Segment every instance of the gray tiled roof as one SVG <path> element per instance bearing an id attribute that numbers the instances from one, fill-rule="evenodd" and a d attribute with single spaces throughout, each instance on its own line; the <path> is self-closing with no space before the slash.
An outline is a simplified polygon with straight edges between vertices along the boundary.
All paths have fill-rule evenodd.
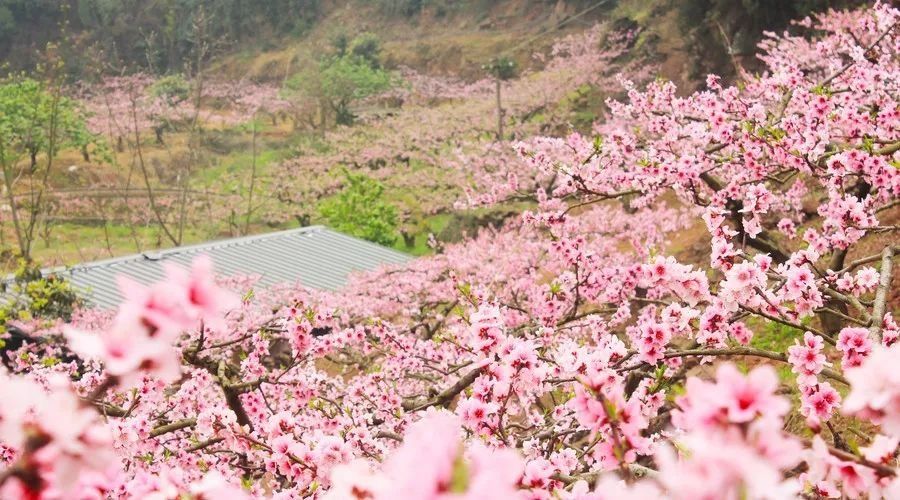
<path id="1" fill-rule="evenodd" d="M 171 262 L 188 268 L 196 255 L 206 254 L 212 258 L 215 270 L 219 276 L 260 275 L 259 284 L 264 287 L 284 283 L 299 283 L 310 288 L 324 290 L 337 290 L 345 284 L 350 273 L 375 269 L 384 265 L 404 263 L 412 258 L 408 255 L 319 226 L 303 228 L 174 248 L 78 265 L 69 268 L 52 271 L 70 281 L 90 305 L 106 309 L 115 308 L 122 300 L 116 282 L 116 276 L 125 275 L 147 285 L 164 277 L 164 264 Z"/>

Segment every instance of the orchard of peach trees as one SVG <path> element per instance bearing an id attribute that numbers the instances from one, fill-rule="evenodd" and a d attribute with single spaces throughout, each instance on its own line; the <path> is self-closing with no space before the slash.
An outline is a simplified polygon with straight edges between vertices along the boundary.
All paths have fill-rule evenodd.
<path id="1" fill-rule="evenodd" d="M 900 326 L 895 317 L 900 236 L 900 11 L 883 1 L 860 9 L 828 11 L 796 21 L 790 32 L 766 34 L 758 49 L 765 71 L 739 74 L 733 86 L 712 74 L 696 93 L 679 92 L 673 82 L 645 78 L 636 67 L 613 76 L 598 73 L 616 54 L 595 59 L 571 40 L 556 75 L 576 67 L 570 78 L 599 78 L 626 91 L 591 132 L 552 138 L 522 127 L 514 139 L 492 144 L 500 152 L 460 151 L 452 174 L 475 181 L 457 202 L 461 206 L 490 206 L 527 198 L 535 203 L 499 228 L 487 228 L 432 255 L 356 277 L 348 287 L 332 293 L 287 286 L 255 290 L 252 278 L 216 279 L 210 260 L 198 258 L 190 271 L 172 266 L 164 280 L 148 287 L 124 278 L 119 282 L 125 301 L 115 313 L 78 308 L 69 321 L 33 323 L 29 335 L 43 339 L 6 350 L 0 374 L 0 498 L 66 499 L 143 498 L 168 499 L 650 499 L 900 498 Z M 91 125 L 127 139 L 164 111 L 165 101 L 134 107 L 140 76 L 108 81 L 109 114 L 96 116 Z M 250 92 L 216 88 L 222 98 L 256 110 L 284 106 L 278 93 L 259 87 Z M 420 136 L 460 134 L 475 122 L 435 113 L 424 118 Z M 674 256 L 679 239 L 692 226 L 703 230 L 692 242 L 703 259 L 688 263 Z M 436 92 L 490 93 L 492 88 L 425 81 Z M 511 90 L 511 102 L 528 91 L 524 82 Z"/>

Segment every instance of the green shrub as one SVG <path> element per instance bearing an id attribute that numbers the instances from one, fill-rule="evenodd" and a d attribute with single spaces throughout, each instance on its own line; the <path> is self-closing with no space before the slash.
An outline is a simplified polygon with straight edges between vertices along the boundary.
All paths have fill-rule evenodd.
<path id="1" fill-rule="evenodd" d="M 191 84 L 180 74 L 173 74 L 161 78 L 154 83 L 150 90 L 151 94 L 156 97 L 163 97 L 170 105 L 174 105 L 185 100 L 189 97 L 191 90 Z"/>
<path id="2" fill-rule="evenodd" d="M 349 45 L 349 51 L 350 55 L 368 63 L 373 69 L 377 69 L 381 67 L 381 44 L 377 35 L 369 32 L 363 32 L 352 40 Z"/>
<path id="3" fill-rule="evenodd" d="M 381 183 L 363 174 L 355 174 L 345 170 L 347 183 L 341 192 L 321 202 L 318 208 L 321 215 L 336 230 L 380 244 L 390 246 L 396 242 L 397 238 L 398 217 L 396 208 L 384 200 L 384 188 Z"/>
<path id="4" fill-rule="evenodd" d="M 16 163 L 22 154 L 30 157 L 32 172 L 37 168 L 37 157 L 41 154 L 52 154 L 67 146 L 82 150 L 94 142 L 94 137 L 88 130 L 85 124 L 85 114 L 76 101 L 56 94 L 54 90 L 46 88 L 45 84 L 33 79 L 14 75 L 0 83 L 0 135 L 3 139 L 0 143 L 0 163 L 8 167 Z"/>
<path id="5" fill-rule="evenodd" d="M 23 259 L 12 280 L 2 285 L 5 302 L 0 305 L 0 326 L 11 320 L 21 320 L 25 321 L 35 318 L 55 319 L 60 318 L 69 321 L 73 310 L 80 300 L 69 282 L 54 274 L 44 276 L 38 267 L 27 263 Z"/>
<path id="6" fill-rule="evenodd" d="M 427 2 L 427 0 L 377 0 L 377 4 L 384 13 L 390 15 L 403 15 L 409 17 L 419 14 Z"/>

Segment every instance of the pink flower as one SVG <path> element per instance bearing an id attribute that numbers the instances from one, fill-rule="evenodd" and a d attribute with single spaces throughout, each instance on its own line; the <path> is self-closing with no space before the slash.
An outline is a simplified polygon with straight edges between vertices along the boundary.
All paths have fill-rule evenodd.
<path id="1" fill-rule="evenodd" d="M 799 493 L 799 486 L 796 481 L 784 479 L 780 468 L 751 445 L 740 440 L 716 433 L 710 435 L 704 432 L 695 432 L 678 439 L 679 447 L 685 451 L 684 456 L 678 457 L 670 446 L 661 446 L 656 456 L 660 471 L 660 481 L 665 489 L 664 497 L 683 500 L 733 498 L 765 498 L 792 499 Z M 794 462 L 799 461 L 795 455 Z"/>
<path id="2" fill-rule="evenodd" d="M 777 226 L 780 231 L 785 234 L 792 239 L 796 234 L 796 227 L 795 222 L 788 218 L 783 218 L 778 222 Z"/>
<path id="3" fill-rule="evenodd" d="M 223 313 L 240 305 L 239 298 L 233 293 L 218 286 L 215 282 L 212 260 L 206 254 L 194 258 L 190 272 L 174 265 L 169 266 L 167 270 L 168 280 L 184 295 L 182 305 L 185 314 L 190 321 L 202 320 L 209 326 L 213 328 L 224 328 Z"/>
<path id="4" fill-rule="evenodd" d="M 108 373 L 124 386 L 134 386 L 145 373 L 165 382 L 173 382 L 180 377 L 181 356 L 174 345 L 182 330 L 196 326 L 200 320 L 209 325 L 223 325 L 222 313 L 237 303 L 235 295 L 213 285 L 210 260 L 206 257 L 198 257 L 190 274 L 174 265 L 167 268 L 168 278 L 147 288 L 123 276 L 119 281 L 125 300 L 108 329 L 99 335 L 83 332 L 70 327 L 65 327 L 64 332 L 75 352 L 87 358 L 103 361 Z"/>
<path id="5" fill-rule="evenodd" d="M 523 471 L 523 460 L 515 450 L 506 448 L 490 448 L 477 442 L 471 449 L 467 455 L 469 462 L 468 471 L 470 475 L 468 482 L 468 487 L 462 497 L 471 500 L 477 500 L 489 498 L 515 498 L 519 496 L 518 483 Z"/>
<path id="6" fill-rule="evenodd" d="M 336 466 L 331 472 L 330 481 L 331 487 L 323 497 L 324 500 L 373 499 L 385 498 L 385 493 L 389 488 L 389 479 L 379 472 L 375 472 L 367 460 L 357 459 L 348 463 Z"/>
<path id="7" fill-rule="evenodd" d="M 457 405 L 456 412 L 462 419 L 464 425 L 473 430 L 479 430 L 483 424 L 487 423 L 490 417 L 498 411 L 499 407 L 495 402 L 488 403 L 472 398 L 466 398 L 459 401 Z"/>
<path id="8" fill-rule="evenodd" d="M 371 468 L 365 461 L 357 460 L 334 468 L 330 480 L 332 488 L 324 497 L 328 499 L 369 498 L 376 500 L 387 500 L 397 498 L 422 499 L 447 499 L 454 498 L 476 500 L 483 498 L 511 498 L 516 496 L 518 483 L 523 471 L 522 460 L 515 451 L 507 449 L 492 449 L 476 443 L 466 455 L 460 441 L 461 431 L 458 418 L 446 412 L 429 411 L 422 419 L 411 425 L 405 434 L 403 444 L 387 457 L 380 470 Z"/>
<path id="9" fill-rule="evenodd" d="M 145 328 L 139 317 L 125 314 L 119 314 L 110 329 L 101 334 L 83 332 L 67 326 L 64 331 L 73 351 L 88 359 L 102 360 L 108 374 L 117 378 L 124 387 L 134 386 L 145 373 L 165 382 L 173 382 L 180 377 L 181 356 L 172 346 L 171 341 L 162 337 L 154 337 L 144 334 Z"/>
<path id="10" fill-rule="evenodd" d="M 663 359 L 663 355 L 666 347 L 672 337 L 671 329 L 666 324 L 651 322 L 643 322 L 639 327 L 637 342 L 637 348 L 640 354 L 642 360 L 649 364 L 654 365 Z"/>
<path id="11" fill-rule="evenodd" d="M 869 337 L 869 333 L 868 329 L 859 327 L 845 327 L 840 331 L 837 344 L 837 348 L 843 352 L 842 365 L 846 368 L 859 366 L 862 362 L 872 351 L 873 344 Z"/>
<path id="12" fill-rule="evenodd" d="M 44 481 L 37 485 L 43 489 L 52 489 L 64 494 L 71 492 L 82 476 L 97 473 L 105 476 L 115 464 L 111 434 L 102 424 L 96 411 L 82 402 L 72 391 L 65 380 L 53 378 L 48 390 L 31 380 L 19 377 L 9 379 L 0 372 L 0 400 L 7 402 L 0 409 L 0 441 L 19 450 L 21 465 L 26 473 L 37 474 Z"/>
<path id="13" fill-rule="evenodd" d="M 779 384 L 777 375 L 770 366 L 762 366 L 755 368 L 746 376 L 740 374 L 732 364 L 725 364 L 717 372 L 717 386 L 726 392 L 726 407 L 729 420 L 737 423 L 749 421 L 760 415 L 782 415 L 788 410 L 788 403 L 782 398 L 775 395 Z"/>
<path id="14" fill-rule="evenodd" d="M 206 474 L 200 481 L 193 483 L 190 487 L 190 493 L 200 498 L 219 498 L 233 500 L 249 500 L 250 497 L 240 486 L 229 483 L 223 475 L 215 470 Z"/>
<path id="15" fill-rule="evenodd" d="M 600 477 L 595 486 L 594 491 L 590 491 L 590 486 L 586 481 L 580 480 L 573 484 L 570 492 L 557 490 L 561 499 L 568 500 L 644 500 L 664 498 L 663 494 L 655 484 L 649 481 L 638 481 L 630 484 L 623 479 L 619 479 L 611 474 L 605 474 Z"/>
<path id="16" fill-rule="evenodd" d="M 843 411 L 872 421 L 882 426 L 882 430 L 893 436 L 900 436 L 900 370 L 897 370 L 897 363 L 900 358 L 900 344 L 895 344 L 888 348 L 878 347 L 857 366 L 847 369 L 846 376 L 851 385 L 851 391 L 844 402 Z"/>
<path id="17" fill-rule="evenodd" d="M 895 462 L 898 445 L 900 442 L 900 436 L 888 437 L 880 434 L 875 436 L 870 446 L 862 447 L 863 455 L 866 459 L 872 462 L 890 465 Z"/>
<path id="18" fill-rule="evenodd" d="M 353 458 L 353 452 L 352 448 L 345 440 L 338 436 L 325 436 L 317 443 L 312 451 L 316 461 L 323 474 L 327 474 L 336 465 L 348 462 Z"/>
<path id="19" fill-rule="evenodd" d="M 490 352 L 498 347 L 504 335 L 504 329 L 502 313 L 499 307 L 491 305 L 482 305 L 471 316 L 470 320 L 471 324 L 470 331 L 471 338 L 470 343 L 473 349 L 485 353 Z"/>
<path id="20" fill-rule="evenodd" d="M 450 486 L 454 465 L 460 454 L 460 424 L 457 416 L 444 412 L 433 412 L 410 426 L 405 434 L 403 444 L 385 462 L 383 469 L 390 479 L 390 486 L 386 494 L 395 498 L 429 498 L 438 493 L 445 490 Z"/>
<path id="21" fill-rule="evenodd" d="M 816 381 L 816 377 L 822 370 L 826 366 L 830 366 L 822 352 L 824 345 L 822 338 L 809 332 L 805 332 L 802 343 L 797 342 L 792 346 L 788 348 L 788 360 L 792 367 L 792 371 L 798 375 L 798 382 L 802 385 L 813 385 Z"/>
<path id="22" fill-rule="evenodd" d="M 833 456 L 820 436 L 816 435 L 813 439 L 812 449 L 807 454 L 807 462 L 809 466 L 809 470 L 801 475 L 801 480 L 811 485 L 813 490 L 820 495 L 829 497 L 840 496 L 841 491 L 850 498 L 857 498 L 871 489 L 875 484 L 876 477 L 874 470 L 850 461 L 845 461 Z M 836 486 L 839 482 L 843 489 L 839 491 Z"/>
<path id="23" fill-rule="evenodd" d="M 822 382 L 809 386 L 801 387 L 801 413 L 806 416 L 811 418 L 814 423 L 828 420 L 831 416 L 835 408 L 840 404 L 841 398 L 837 391 L 827 382 Z"/>
<path id="24" fill-rule="evenodd" d="M 855 281 L 859 289 L 856 293 L 864 292 L 873 290 L 878 284 L 881 275 L 874 268 L 868 267 L 860 268 L 856 273 L 856 277 Z"/>
<path id="25" fill-rule="evenodd" d="M 526 464 L 522 477 L 521 482 L 524 487 L 541 489 L 546 488 L 554 471 L 551 463 L 547 459 L 540 458 L 530 461 Z"/>
<path id="26" fill-rule="evenodd" d="M 736 423 L 746 423 L 758 418 L 769 419 L 778 419 L 789 411 L 789 404 L 784 398 L 777 395 L 778 383 L 777 375 L 770 366 L 757 366 L 747 376 L 743 375 L 731 364 L 723 364 L 718 368 L 715 384 L 693 377 L 687 379 L 685 395 L 677 397 L 678 410 L 673 413 L 673 422 L 680 428 L 688 430 L 719 427 Z"/>
<path id="27" fill-rule="evenodd" d="M 883 318 L 882 325 L 882 344 L 889 347 L 895 343 L 900 336 L 900 326 L 894 320 L 890 312 L 886 312 Z"/>
<path id="28" fill-rule="evenodd" d="M 752 339 L 754 333 L 742 322 L 734 322 L 729 327 L 729 333 L 736 341 L 743 345 L 748 345 Z"/>

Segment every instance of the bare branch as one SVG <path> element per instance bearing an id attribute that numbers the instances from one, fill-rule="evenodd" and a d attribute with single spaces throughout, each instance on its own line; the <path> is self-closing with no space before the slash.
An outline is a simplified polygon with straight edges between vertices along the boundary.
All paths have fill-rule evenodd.
<path id="1" fill-rule="evenodd" d="M 157 427 L 153 429 L 149 432 L 150 437 L 158 437 L 165 434 L 192 427 L 196 425 L 196 419 L 192 418 L 181 420 Z"/>
<path id="2" fill-rule="evenodd" d="M 692 356 L 748 356 L 759 357 L 787 363 L 789 358 L 784 354 L 747 347 L 735 347 L 737 348 L 715 349 L 694 349 L 665 353 L 664 358 L 672 358 Z M 821 373 L 826 377 L 849 386 L 847 379 L 837 372 L 831 369 L 825 368 Z"/>
<path id="3" fill-rule="evenodd" d="M 481 374 L 482 368 L 480 367 L 472 370 L 462 377 L 454 384 L 440 393 L 432 399 L 422 403 L 415 401 L 404 401 L 403 406 L 404 410 L 409 411 L 419 411 L 432 406 L 447 406 L 453 399 L 474 382 L 477 377 Z"/>
<path id="4" fill-rule="evenodd" d="M 881 342 L 882 325 L 888 296 L 888 292 L 892 279 L 892 269 L 894 250 L 892 246 L 886 246 L 882 252 L 882 260 L 879 284 L 877 289 L 871 317 L 872 324 L 869 332 Z"/>

